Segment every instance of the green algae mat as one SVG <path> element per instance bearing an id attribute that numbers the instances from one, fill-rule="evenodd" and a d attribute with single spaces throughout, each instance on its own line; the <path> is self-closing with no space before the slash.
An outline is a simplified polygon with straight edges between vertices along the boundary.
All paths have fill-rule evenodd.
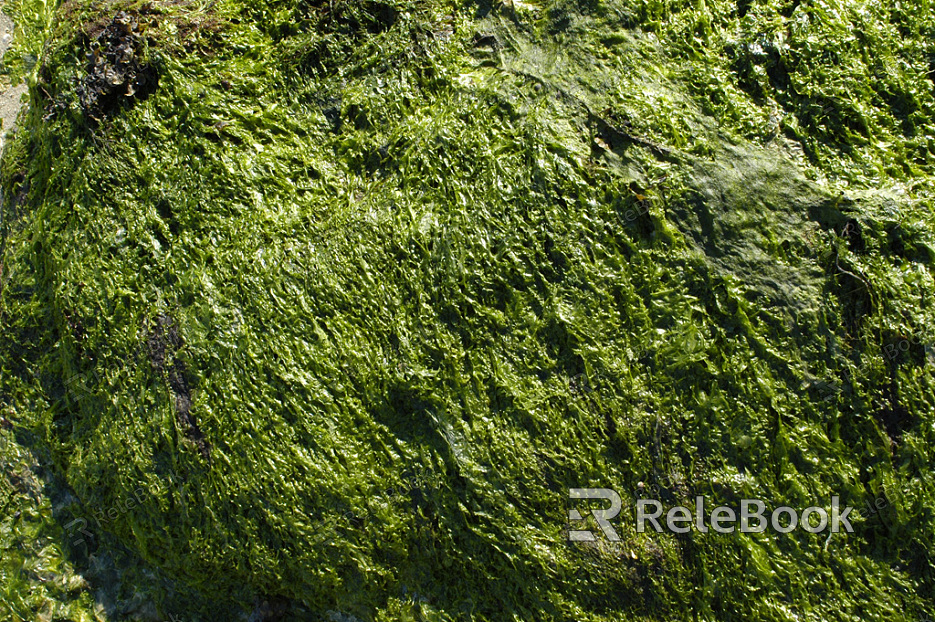
<path id="1" fill-rule="evenodd" d="M 3 7 L 19 26 L 2 72 L 29 85 L 29 104 L 2 157 L 0 237 L 0 618 L 7 620 L 338 620 L 772 620 L 919 621 L 935 616 L 935 94 L 935 4 L 813 0 L 476 0 L 153 0 L 148 2 L 11 0 Z M 769 507 L 851 506 L 852 531 L 640 530 L 633 517 L 640 498 L 693 507 L 698 496 L 710 507 L 757 499 Z M 575 488 L 613 489 L 623 502 L 610 539 L 592 511 L 603 503 L 571 498 Z M 590 542 L 569 537 L 584 528 L 596 535 Z"/>

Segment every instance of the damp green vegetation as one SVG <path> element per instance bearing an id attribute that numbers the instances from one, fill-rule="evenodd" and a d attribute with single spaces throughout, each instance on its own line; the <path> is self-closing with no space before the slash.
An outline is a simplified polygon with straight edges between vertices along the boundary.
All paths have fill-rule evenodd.
<path id="1" fill-rule="evenodd" d="M 20 27 L 4 71 L 29 83 L 30 102 L 3 157 L 0 275 L 0 416 L 4 479 L 0 481 L 0 613 L 13 620 L 920 620 L 935 616 L 935 333 L 935 205 L 935 4 L 830 0 L 507 0 L 278 0 L 22 1 L 4 6 Z M 640 497 L 691 506 L 700 494 L 710 507 L 761 498 L 768 506 L 854 505 L 854 533 L 637 533 L 631 508 Z M 569 543 L 570 515 L 568 489 L 613 487 L 624 499 L 615 542 Z"/>

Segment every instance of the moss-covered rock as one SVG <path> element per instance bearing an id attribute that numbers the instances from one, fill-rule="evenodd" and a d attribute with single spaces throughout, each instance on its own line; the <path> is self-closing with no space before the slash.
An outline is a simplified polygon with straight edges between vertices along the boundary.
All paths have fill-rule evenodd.
<path id="1" fill-rule="evenodd" d="M 31 455 L 46 486 L 30 500 L 11 488 L 8 501 L 38 508 L 34 524 L 55 546 L 41 553 L 10 535 L 9 547 L 43 571 L 22 573 L 4 556 L 0 571 L 12 618 L 34 619 L 56 606 L 75 619 L 617 620 L 622 619 L 921 620 L 935 608 L 932 454 L 935 429 L 933 306 L 933 9 L 926 0 L 911 10 L 845 0 L 509 2 L 501 4 L 390 0 L 98 3 L 73 0 L 59 7 L 31 2 L 7 8 L 26 29 L 6 67 L 29 81 L 31 105 L 3 162 L 3 244 L 0 280 L 0 405 L 8 422 L 6 456 Z M 637 497 L 691 505 L 695 497 L 736 507 L 744 497 L 797 508 L 840 502 L 855 507 L 854 533 L 638 533 L 630 515 Z M 625 498 L 618 542 L 568 543 L 570 487 L 614 488 Z M 43 575 L 71 577 L 70 589 L 22 597 Z"/>

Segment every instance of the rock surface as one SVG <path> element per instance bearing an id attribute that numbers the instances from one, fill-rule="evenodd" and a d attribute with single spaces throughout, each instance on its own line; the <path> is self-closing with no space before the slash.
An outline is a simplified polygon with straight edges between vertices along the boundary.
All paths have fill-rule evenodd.
<path id="1" fill-rule="evenodd" d="M 23 97 L 26 93 L 26 84 L 21 84 L 14 86 L 5 86 L 0 89 L 0 153 L 5 143 L 7 133 L 15 128 L 16 119 L 23 104 Z M 13 38 L 14 26 L 12 20 L 6 15 L 0 12 L 0 59 L 5 54 Z"/>

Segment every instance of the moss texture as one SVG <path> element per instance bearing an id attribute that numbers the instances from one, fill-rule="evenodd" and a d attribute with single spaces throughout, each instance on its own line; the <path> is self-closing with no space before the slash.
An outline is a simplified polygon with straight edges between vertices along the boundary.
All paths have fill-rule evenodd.
<path id="1" fill-rule="evenodd" d="M 935 613 L 933 443 L 935 439 L 932 168 L 935 155 L 935 11 L 927 0 L 896 8 L 848 0 L 453 2 L 398 0 L 41 3 L 27 0 L 5 8 L 23 28 L 5 71 L 30 83 L 30 106 L 3 162 L 0 382 L 5 471 L 0 603 L 13 619 L 494 620 L 920 620 Z M 853 534 L 639 534 L 628 516 L 616 524 L 621 542 L 567 543 L 569 487 L 615 487 L 628 509 L 639 496 L 690 504 L 697 494 L 729 506 L 756 497 L 775 507 L 887 502 L 879 513 L 860 511 Z"/>

